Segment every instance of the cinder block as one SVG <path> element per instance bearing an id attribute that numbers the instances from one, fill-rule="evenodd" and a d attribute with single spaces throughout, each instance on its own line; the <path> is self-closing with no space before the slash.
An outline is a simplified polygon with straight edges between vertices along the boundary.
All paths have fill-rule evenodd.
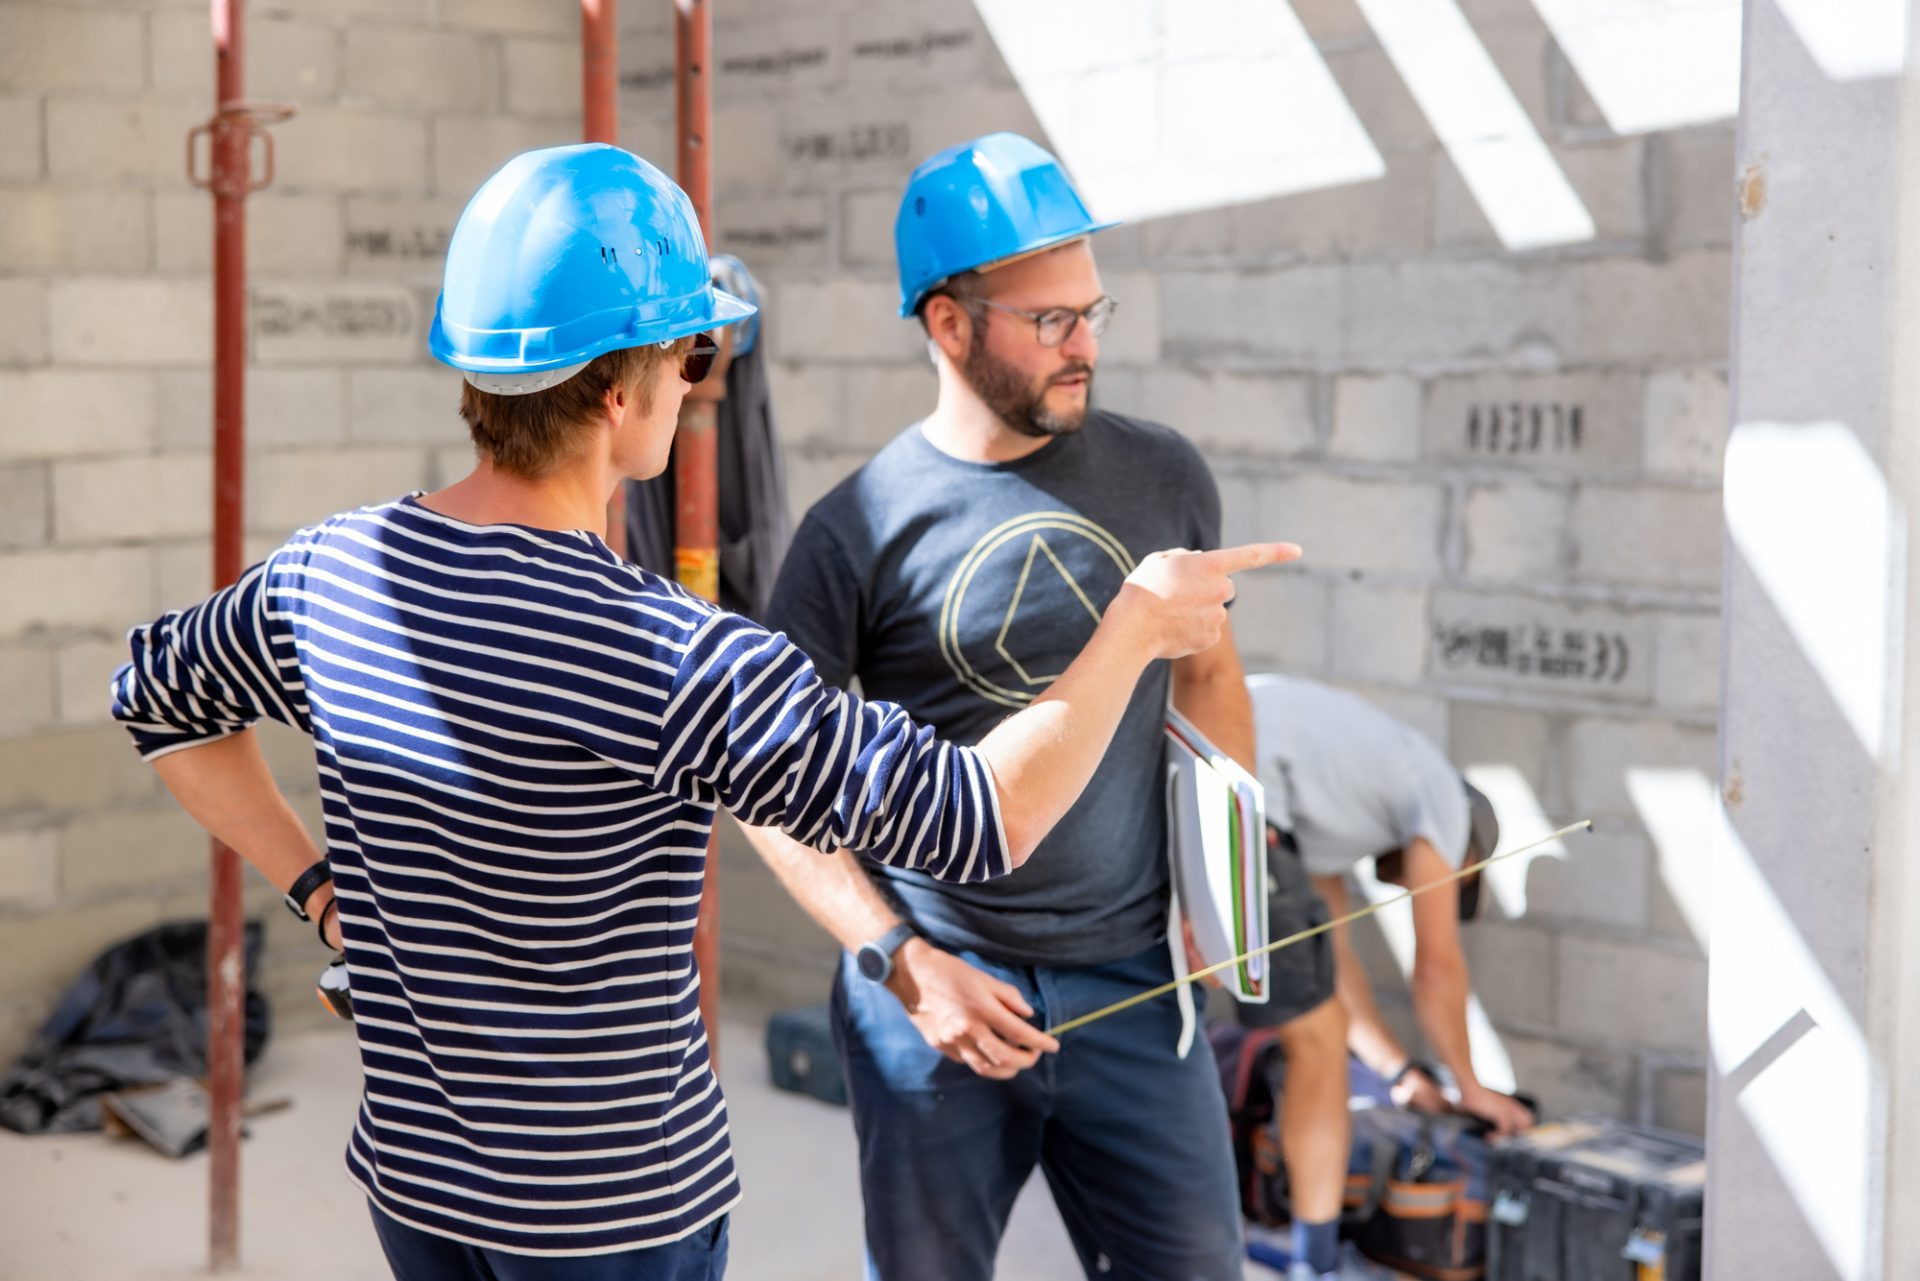
<path id="1" fill-rule="evenodd" d="M 498 43 L 471 34 L 446 30 L 418 30 L 396 27 L 375 28 L 355 25 L 346 28 L 345 91 L 348 97 L 379 106 L 409 111 L 478 113 L 495 106 L 493 88 L 500 79 Z"/>
<path id="2" fill-rule="evenodd" d="M 436 283 L 441 280 L 450 236 L 467 199 L 465 195 L 424 198 L 410 197 L 349 196 L 345 203 L 345 269 L 351 274 L 394 279 L 416 279 Z"/>
<path id="3" fill-rule="evenodd" d="M 1327 666 L 1332 608 L 1330 582 L 1294 570 L 1272 569 L 1238 576 L 1230 619 L 1236 645 L 1248 671 L 1271 670 L 1294 672 L 1323 670 Z"/>
<path id="4" fill-rule="evenodd" d="M 446 116 L 433 119 L 432 186 L 436 192 L 466 199 L 511 157 L 528 150 L 578 142 L 576 126 L 556 119 L 530 120 L 507 116 Z"/>
<path id="5" fill-rule="evenodd" d="M 831 15 L 802 14 L 770 20 L 727 25 L 714 41 L 713 93 L 717 101 L 758 101 L 826 91 L 841 85 L 845 77 L 844 60 L 848 53 L 838 19 Z"/>
<path id="6" fill-rule="evenodd" d="M 47 287 L 42 281 L 30 279 L 0 279 L 0 365 L 35 365 L 46 360 L 49 346 Z M 0 377 L 11 377 L 4 370 L 0 368 Z"/>
<path id="7" fill-rule="evenodd" d="M 925 339 L 917 323 L 897 317 L 898 289 L 891 284 L 840 279 L 814 282 L 790 281 L 772 296 L 774 323 L 768 328 L 772 357 L 784 361 L 825 360 L 859 361 L 924 359 Z"/>
<path id="8" fill-rule="evenodd" d="M 253 367 L 246 372 L 244 427 L 248 448 L 309 448 L 345 439 L 343 373 L 335 369 L 281 369 Z M 167 370 L 158 374 L 161 448 L 172 450 L 208 450 L 212 439 L 212 405 L 209 373 Z"/>
<path id="9" fill-rule="evenodd" d="M 902 194 L 898 186 L 846 192 L 840 201 L 840 258 L 846 266 L 892 271 L 898 269 L 894 246 L 894 226 Z"/>
<path id="10" fill-rule="evenodd" d="M 39 187 L 0 190 L 0 269 L 36 273 L 62 273 L 88 271 L 139 272 L 149 267 L 146 197 L 138 192 L 68 190 Z"/>
<path id="11" fill-rule="evenodd" d="M 99 952 L 160 922 L 159 905 L 149 899 L 118 900 L 83 908 L 65 909 L 8 920 L 0 928 L 0 944 L 9 956 L 9 965 L 0 968 L 0 992 L 11 994 L 59 992 L 76 979 Z"/>
<path id="12" fill-rule="evenodd" d="M 141 86 L 145 74 L 143 21 L 139 13 L 101 10 L 72 5 L 10 4 L 5 41 L 0 41 L 0 83 L 16 90 L 103 91 L 120 93 Z"/>
<path id="13" fill-rule="evenodd" d="M 385 114 L 326 108 L 310 108 L 276 128 L 276 186 L 289 191 L 310 188 L 336 189 L 351 192 L 420 192 L 427 188 L 429 175 L 428 120 L 396 113 Z M 436 167 L 446 162 L 437 138 L 433 154 Z"/>
<path id="14" fill-rule="evenodd" d="M 386 369 L 353 369 L 348 372 L 349 395 L 348 438 L 357 444 L 381 448 L 402 445 L 422 445 L 446 448 L 468 441 L 468 427 L 458 412 L 462 382 L 457 372 L 437 365 Z"/>
<path id="15" fill-rule="evenodd" d="M 146 613 L 152 615 L 165 610 L 190 605 L 206 597 L 211 589 L 212 541 L 204 539 L 156 543 L 153 547 L 152 589 L 155 603 Z M 262 559 L 249 536 L 242 560 L 249 565 Z M 249 510 L 253 503 L 252 485 L 249 485 Z"/>
<path id="16" fill-rule="evenodd" d="M 1428 457 L 1504 465 L 1534 471 L 1567 471 L 1588 479 L 1607 474 L 1633 475 L 1638 471 L 1641 446 L 1642 387 L 1638 375 L 1622 373 L 1526 374 L 1495 373 L 1437 379 L 1429 386 L 1424 423 L 1424 447 Z"/>
<path id="17" fill-rule="evenodd" d="M 50 904 L 57 895 L 58 877 L 57 848 L 54 831 L 45 828 L 0 832 L 0 904 L 15 908 L 37 908 Z"/>
<path id="18" fill-rule="evenodd" d="M 1556 940 L 1555 1025 L 1575 1035 L 1613 1043 L 1672 1049 L 1704 1055 L 1706 1048 L 1706 967 L 1704 959 L 1677 950 L 1561 934 Z"/>
<path id="19" fill-rule="evenodd" d="M 490 32 L 577 37 L 579 28 L 578 6 L 519 0 L 439 0 L 439 19 L 444 25 Z"/>
<path id="20" fill-rule="evenodd" d="M 1002 67 L 997 49 L 972 6 L 953 5 L 945 0 L 920 0 L 869 7 L 852 21 L 847 53 L 847 78 L 853 86 L 923 92 L 937 86 L 980 83 Z"/>
<path id="21" fill-rule="evenodd" d="M 1146 221 L 1141 228 L 1142 252 L 1151 263 L 1159 267 L 1212 265 L 1230 260 L 1235 246 L 1239 219 L 1232 207 L 1212 207 L 1172 212 Z M 1250 240 L 1274 239 L 1274 232 L 1256 219 L 1249 218 L 1247 230 Z"/>
<path id="22" fill-rule="evenodd" d="M 1467 577 L 1476 578 L 1558 581 L 1564 579 L 1572 557 L 1567 531 L 1572 495 L 1564 488 L 1525 484 L 1475 485 L 1469 492 L 1464 513 Z"/>
<path id="23" fill-rule="evenodd" d="M 1256 357 L 1289 366 L 1310 367 L 1337 359 L 1343 351 L 1343 292 L 1346 267 L 1306 266 L 1273 271 L 1164 271 L 1160 276 L 1161 333 L 1167 359 L 1211 362 L 1234 357 Z"/>
<path id="24" fill-rule="evenodd" d="M 1660 706 L 1691 711 L 1711 711 L 1719 705 L 1722 640 L 1722 625 L 1718 613 L 1661 615 L 1656 618 L 1655 697 Z"/>
<path id="25" fill-rule="evenodd" d="M 1523 595 L 1441 591 L 1433 604 L 1432 674 L 1441 679 L 1571 698 L 1645 702 L 1652 691 L 1652 628 L 1648 616 L 1601 604 L 1565 603 Z"/>
<path id="26" fill-rule="evenodd" d="M 882 403 L 850 415 L 843 406 L 844 371 L 838 366 L 809 363 L 794 364 L 770 361 L 765 363 L 770 387 L 770 401 L 783 443 L 789 450 L 798 445 L 830 446 L 850 436 L 877 444 L 892 414 L 894 379 L 893 366 L 875 377 L 883 385 L 868 394 L 877 394 Z"/>
<path id="27" fill-rule="evenodd" d="M 1639 242 L 1647 236 L 1646 153 L 1639 138 L 1614 141 L 1564 145 L 1553 149 L 1552 156 L 1595 225 L 1595 242 Z M 1503 246 L 1498 233 L 1449 156 L 1442 151 L 1433 157 L 1433 242 L 1436 247 L 1451 249 L 1476 248 L 1494 250 Z"/>
<path id="28" fill-rule="evenodd" d="M 1316 42 L 1336 46 L 1372 39 L 1372 30 L 1362 10 L 1350 0 L 1290 0 L 1290 6 L 1310 37 Z"/>
<path id="29" fill-rule="evenodd" d="M 717 205 L 722 194 L 749 192 L 760 194 L 794 176 L 783 143 L 783 116 L 770 106 L 758 104 L 714 104 L 710 127 L 713 136 L 712 179 Z M 667 97 L 662 101 L 660 89 L 651 85 L 643 92 L 623 94 L 624 113 L 644 113 L 671 128 L 671 70 L 665 79 Z"/>
<path id="30" fill-rule="evenodd" d="M 1730 433 L 1729 397 L 1726 377 L 1715 370 L 1659 370 L 1648 377 L 1645 404 L 1645 466 L 1651 474 L 1703 480 L 1718 480 L 1723 470 L 1726 441 Z"/>
<path id="31" fill-rule="evenodd" d="M 1709 782 L 1717 776 L 1716 740 L 1714 730 L 1658 720 L 1620 720 L 1608 718 L 1580 718 L 1571 725 L 1566 742 L 1566 759 L 1570 783 L 1570 805 L 1582 817 L 1600 815 L 1641 816 L 1629 788 L 1630 776 L 1638 772 L 1690 772 Z M 1710 804 L 1713 790 L 1710 784 L 1702 795 Z M 1711 822 L 1711 813 L 1702 812 L 1699 823 Z"/>
<path id="32" fill-rule="evenodd" d="M 1339 324 L 1344 308 L 1345 350 L 1374 366 L 1395 367 L 1426 362 L 1480 361 L 1558 337 L 1569 305 L 1556 298 L 1558 277 L 1535 264 L 1496 260 L 1426 260 L 1357 264 L 1345 269 L 1346 291 L 1322 302 L 1309 316 L 1327 329 Z"/>
<path id="33" fill-rule="evenodd" d="M 246 234 L 249 271 L 261 277 L 290 276 L 332 277 L 339 273 L 342 261 L 342 212 L 337 195 L 290 196 L 267 191 L 249 198 L 246 208 Z M 204 192 L 158 194 L 154 198 L 154 238 L 157 269 L 170 273 L 209 273 L 212 268 L 212 201 Z"/>
<path id="34" fill-rule="evenodd" d="M 50 368 L 26 371 L 0 371 L 0 404 L 8 408 L 8 425 L 0 429 L 0 459 L 80 456 L 141 451 L 151 447 L 155 439 L 155 403 L 152 376 L 143 372 L 83 371 Z M 5 282 L 0 282 L 0 316 L 5 316 Z"/>
<path id="35" fill-rule="evenodd" d="M 1331 636 L 1331 669 L 1341 677 L 1409 684 L 1417 683 L 1424 674 L 1429 632 L 1427 591 L 1423 588 L 1386 587 L 1363 583 L 1343 583 L 1332 591 Z"/>
<path id="36" fill-rule="evenodd" d="M 578 40 L 508 39 L 503 42 L 505 103 L 508 112 L 519 115 L 579 117 L 582 110 L 582 51 Z"/>
<path id="37" fill-rule="evenodd" d="M 1352 570 L 1429 575 L 1439 572 L 1443 492 L 1435 485 L 1354 480 L 1330 475 L 1301 475 L 1261 483 L 1261 502 L 1270 537 L 1292 540 L 1303 546 L 1305 565 L 1314 570 Z"/>
<path id="38" fill-rule="evenodd" d="M 1335 80 L 1375 147 L 1382 153 L 1429 150 L 1436 142 L 1431 125 L 1388 56 L 1376 43 L 1325 53 L 1324 59 Z"/>
<path id="39" fill-rule="evenodd" d="M 43 546 L 48 540 L 51 529 L 48 474 L 44 463 L 0 465 L 0 549 L 22 549 Z"/>
<path id="40" fill-rule="evenodd" d="M 1390 375 L 1378 377 L 1353 376 L 1336 378 L 1329 453 L 1337 457 L 1388 462 L 1411 460 L 1419 456 L 1422 393 L 1419 382 L 1409 377 Z"/>
<path id="41" fill-rule="evenodd" d="M 434 0 L 266 0 L 258 7 L 263 15 L 283 14 L 308 17 L 340 27 L 354 21 L 375 21 L 418 25 L 432 22 L 439 18 L 441 6 Z M 526 6 L 539 9 L 545 6 Z M 254 12 L 250 5 L 249 16 Z"/>
<path id="42" fill-rule="evenodd" d="M 1366 701 L 1436 744 L 1443 744 L 1447 738 L 1448 708 L 1445 700 L 1401 687 L 1395 687 L 1342 678 L 1328 682 Z"/>
<path id="43" fill-rule="evenodd" d="M 773 117 L 773 165 L 756 173 L 752 181 L 764 185 L 772 176 L 783 183 L 808 189 L 838 180 L 863 184 L 898 180 L 938 145 L 922 132 L 921 102 L 896 95 L 854 95 L 845 92 L 789 100 Z M 765 109 L 744 102 L 729 105 L 729 111 Z M 955 113 L 963 109 L 957 102 L 951 106 Z M 716 146 L 726 145 L 724 134 Z"/>
<path id="44" fill-rule="evenodd" d="M 209 856 L 209 835 L 169 798 L 156 804 L 110 810 L 77 818 L 62 828 L 59 839 L 62 895 L 69 899 L 84 899 L 119 891 L 149 888 L 205 875 Z"/>
<path id="45" fill-rule="evenodd" d="M 1567 838 L 1564 857 L 1533 857 L 1528 865 L 1525 884 L 1527 916 L 1599 924 L 1635 934 L 1645 926 L 1653 859 L 1649 844 L 1634 825 L 1611 819 L 1590 833 Z"/>
<path id="46" fill-rule="evenodd" d="M 0 97 L 0 178 L 15 180 L 31 180 L 39 178 L 44 170 L 42 102 L 38 96 L 21 98 Z"/>
<path id="47" fill-rule="evenodd" d="M 82 640 L 62 645 L 55 653 L 54 695 L 56 721 L 64 726 L 105 724 L 109 719 L 107 687 L 114 673 L 129 660 L 129 646 L 123 638 L 117 635 L 111 639 Z"/>
<path id="48" fill-rule="evenodd" d="M 1500 1039 L 1511 1061 L 1518 1088 L 1538 1099 L 1543 1117 L 1553 1119 L 1581 1116 L 1626 1118 L 1634 1079 L 1631 1057 L 1618 1047 L 1570 1046 L 1535 1037 L 1507 1032 Z"/>
<path id="49" fill-rule="evenodd" d="M 1671 251 L 1703 247 L 1723 248 L 1730 245 L 1737 216 L 1737 170 L 1735 162 L 1735 130 L 1730 124 L 1667 132 L 1660 137 L 1665 161 L 1665 210 L 1664 243 Z"/>
<path id="50" fill-rule="evenodd" d="M 828 199 L 822 194 L 786 196 L 740 197 L 727 200 L 715 210 L 715 249 L 739 256 L 757 274 L 773 269 L 826 267 L 830 253 Z"/>
<path id="51" fill-rule="evenodd" d="M 430 451 L 429 462 L 426 477 L 421 483 L 421 488 L 429 493 L 445 487 L 464 477 L 475 469 L 478 453 L 469 439 L 465 444 Z"/>
<path id="52" fill-rule="evenodd" d="M 40 645 L 0 645 L 0 735 L 16 737 L 51 724 L 54 720 L 52 650 Z M 0 901 L 5 899 L 4 889 L 0 889 Z M 0 884 L 6 875 L 0 870 Z M 4 838 L 0 838 L 0 848 L 4 848 Z"/>
<path id="53" fill-rule="evenodd" d="M 152 601 L 151 560 L 145 549 L 102 549 L 98 550 L 42 550 L 0 553 L 0 637 L 14 637 L 40 629 L 83 628 L 124 628 L 147 614 Z"/>
<path id="54" fill-rule="evenodd" d="M 1472 979 L 1472 986 L 1493 1022 L 1545 1026 L 1551 1021 L 1554 995 L 1554 936 L 1544 929 L 1485 918 L 1462 930 L 1462 941 Z"/>
<path id="55" fill-rule="evenodd" d="M 1577 492 L 1573 506 L 1572 530 L 1577 549 L 1575 568 L 1577 578 L 1718 592 L 1724 535 L 1720 494 L 1712 491 L 1585 486 Z"/>
<path id="56" fill-rule="evenodd" d="M 796 520 L 810 509 L 812 505 L 867 461 L 868 454 L 852 451 L 790 452 L 787 461 L 787 475 L 790 511 L 795 515 Z"/>
<path id="57" fill-rule="evenodd" d="M 126 180 L 148 181 L 162 188 L 187 189 L 183 142 L 190 129 L 206 120 L 210 104 L 117 97 L 53 97 L 48 98 L 45 106 L 47 166 L 51 177 L 63 185 L 96 186 Z M 282 147 L 283 159 L 291 148 Z"/>
<path id="58" fill-rule="evenodd" d="M 1565 729 L 1558 719 L 1545 714 L 1492 704 L 1456 700 L 1451 704 L 1448 720 L 1447 755 L 1454 765 L 1471 778 L 1475 771 L 1513 771 L 1526 786 L 1532 802 L 1546 814 L 1558 812 L 1564 790 L 1560 760 L 1560 743 Z"/>
<path id="59" fill-rule="evenodd" d="M 212 304 L 210 288 L 202 281 L 127 278 L 71 278 L 54 280 L 48 293 L 49 348 L 56 362 L 75 365 L 205 365 L 211 360 Z"/>
<path id="60" fill-rule="evenodd" d="M 260 284 L 253 288 L 250 311 L 254 357 L 263 364 L 336 365 L 413 362 L 419 359 L 424 342 L 425 324 L 419 319 L 414 294 L 402 286 L 367 281 L 324 285 Z"/>
<path id="61" fill-rule="evenodd" d="M 1685 1068 L 1669 1068 L 1656 1071 L 1654 1093 L 1654 1124 L 1665 1129 L 1695 1136 L 1704 1136 L 1706 1130 L 1707 1096 L 1706 1074 L 1701 1070 Z"/>
<path id="62" fill-rule="evenodd" d="M 283 539 L 296 529 L 360 506 L 385 502 L 418 488 L 426 478 L 428 455 L 419 448 L 351 449 L 263 454 L 253 460 L 248 518 L 249 528 Z"/>
<path id="63" fill-rule="evenodd" d="M 1147 271 L 1116 271 L 1103 274 L 1104 291 L 1120 302 L 1107 333 L 1100 338 L 1100 359 L 1109 364 L 1157 365 L 1161 358 L 1161 323 L 1158 275 Z"/>
<path id="64" fill-rule="evenodd" d="M 1231 472 L 1224 475 L 1214 474 L 1221 505 L 1221 546 L 1235 546 L 1257 541 L 1287 540 L 1287 515 L 1273 512 L 1259 481 L 1252 476 Z"/>
<path id="65" fill-rule="evenodd" d="M 1582 362 L 1686 362 L 1709 364 L 1725 360 L 1729 339 L 1732 276 L 1729 255 L 1723 251 L 1708 250 L 1677 255 L 1660 263 L 1635 259 L 1584 260 L 1555 267 L 1556 274 L 1564 272 L 1558 292 L 1568 300 L 1562 350 Z"/>
<path id="66" fill-rule="evenodd" d="M 54 531 L 62 547 L 105 542 L 132 542 L 158 538 L 181 538 L 209 534 L 211 523 L 212 466 L 207 454 L 186 454 L 64 461 L 53 465 Z"/>
<path id="67" fill-rule="evenodd" d="M 1434 199 L 1433 169 L 1425 155 L 1396 153 L 1385 156 L 1386 172 L 1378 178 L 1298 193 L 1274 199 L 1229 206 L 1234 249 L 1240 257 L 1300 256 L 1319 260 L 1360 255 L 1421 253 L 1428 248 L 1430 212 Z"/>
<path id="68" fill-rule="evenodd" d="M 263 101 L 326 102 L 337 94 L 340 81 L 340 35 L 336 27 L 249 10 L 245 31 L 248 95 Z M 215 72 L 207 14 L 196 11 L 153 14 L 150 19 L 149 84 L 156 94 L 208 100 L 213 92 Z"/>
<path id="69" fill-rule="evenodd" d="M 125 731 L 116 725 L 45 733 L 21 739 L 0 740 L 0 814 L 32 813 L 66 816 L 90 812 L 118 804 L 148 800 L 162 794 L 156 775 L 137 756 Z"/>
<path id="70" fill-rule="evenodd" d="M 1305 378 L 1197 370 L 1168 364 L 1142 369 L 1129 396 L 1101 396 L 1101 403 L 1117 411 L 1173 426 L 1205 451 L 1272 457 L 1295 457 L 1311 452 L 1315 444 L 1311 382 Z"/>
<path id="71" fill-rule="evenodd" d="M 937 380 L 930 364 L 924 360 L 896 365 L 848 367 L 845 378 L 845 406 L 842 420 L 823 441 L 843 448 L 860 447 L 877 450 L 892 440 L 910 425 L 923 419 L 934 409 L 938 394 Z"/>

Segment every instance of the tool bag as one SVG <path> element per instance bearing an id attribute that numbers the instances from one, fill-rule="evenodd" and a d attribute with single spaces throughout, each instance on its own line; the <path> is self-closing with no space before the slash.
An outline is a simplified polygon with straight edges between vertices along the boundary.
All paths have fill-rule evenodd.
<path id="1" fill-rule="evenodd" d="M 1482 1123 L 1470 1117 L 1430 1116 L 1396 1108 L 1390 1103 L 1385 1083 L 1356 1060 L 1350 1060 L 1353 1131 L 1341 1230 L 1368 1258 L 1422 1281 L 1480 1281 L 1485 1276 L 1489 1153 Z M 1229 1021 L 1208 1026 L 1228 1106 L 1243 1216 L 1251 1223 L 1278 1228 L 1290 1223 L 1288 1185 L 1279 1132 L 1280 1101 L 1284 1095 L 1285 1059 L 1274 1029 L 1246 1030 Z"/>

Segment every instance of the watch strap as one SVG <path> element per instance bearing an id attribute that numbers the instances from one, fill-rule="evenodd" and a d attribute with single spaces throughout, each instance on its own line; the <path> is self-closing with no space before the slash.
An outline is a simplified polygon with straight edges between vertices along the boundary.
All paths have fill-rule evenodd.
<path id="1" fill-rule="evenodd" d="M 290 911 L 300 920 L 309 922 L 311 918 L 305 909 L 306 900 L 322 885 L 332 881 L 332 873 L 328 861 L 323 857 L 303 871 L 285 893 L 284 899 Z"/>

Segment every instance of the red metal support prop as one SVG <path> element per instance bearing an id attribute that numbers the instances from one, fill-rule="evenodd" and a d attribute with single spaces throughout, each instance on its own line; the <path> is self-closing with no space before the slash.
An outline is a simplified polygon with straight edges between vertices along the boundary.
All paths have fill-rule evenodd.
<path id="1" fill-rule="evenodd" d="M 617 0 L 580 0 L 583 141 L 618 144 L 618 78 L 619 60 Z M 626 493 L 624 483 L 616 488 L 608 503 L 606 541 L 615 554 L 626 556 Z"/>
<path id="2" fill-rule="evenodd" d="M 705 599 L 718 601 L 717 403 L 725 395 L 725 380 L 717 369 L 683 401 L 674 447 L 677 581 Z M 706 0 L 675 0 L 677 181 L 690 198 L 704 233 L 711 242 L 711 179 L 709 137 L 711 108 L 710 64 L 711 14 Z M 718 844 L 710 840 L 700 909 L 694 936 L 694 952 L 701 979 L 700 1007 L 714 1063 L 718 1067 Z"/>
<path id="3" fill-rule="evenodd" d="M 210 15 L 216 67 L 215 116 L 187 136 L 189 180 L 211 192 L 214 203 L 213 581 L 216 589 L 236 581 L 242 569 L 244 524 L 244 393 L 246 333 L 245 199 L 272 180 L 272 139 L 258 125 L 291 116 L 290 108 L 249 104 L 244 99 L 243 0 L 211 0 Z M 239 1151 L 244 1070 L 243 1053 L 245 974 L 243 880 L 239 856 L 216 840 L 212 843 L 208 937 L 209 1267 L 214 1272 L 233 1272 L 239 1264 Z M 204 179 L 196 172 L 195 143 L 202 134 L 209 138 L 209 173 Z M 254 139 L 265 141 L 264 174 L 257 182 L 251 172 Z"/>

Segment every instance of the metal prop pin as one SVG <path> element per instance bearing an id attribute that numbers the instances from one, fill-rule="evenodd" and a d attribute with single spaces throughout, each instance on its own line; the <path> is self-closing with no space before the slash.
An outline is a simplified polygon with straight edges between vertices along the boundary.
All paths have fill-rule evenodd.
<path id="1" fill-rule="evenodd" d="M 1552 843 L 1573 832 L 1592 829 L 1592 819 L 1584 819 L 1559 829 L 1527 845 L 1516 848 L 1338 918 L 1298 932 L 1287 937 L 1180 977 L 1169 982 L 1045 1029 L 1046 1034 L 1055 1037 L 1176 990 L 1181 987 L 1238 965 L 1251 958 L 1281 950 L 1439 887 L 1479 873 L 1494 864 Z"/>

